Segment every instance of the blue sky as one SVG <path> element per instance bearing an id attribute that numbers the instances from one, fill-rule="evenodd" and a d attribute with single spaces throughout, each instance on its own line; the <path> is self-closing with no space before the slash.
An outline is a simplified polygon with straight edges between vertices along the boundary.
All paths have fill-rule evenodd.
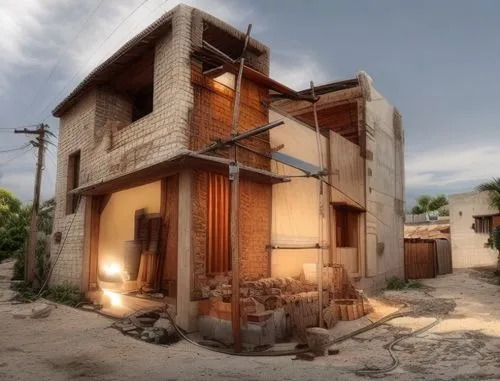
<path id="1" fill-rule="evenodd" d="M 406 172 L 408 201 L 423 193 L 453 193 L 471 190 L 478 183 L 498 175 L 497 168 L 500 158 L 496 143 L 500 137 L 499 76 L 496 69 L 500 67 L 500 22 L 500 2 L 483 0 L 479 1 L 364 1 L 356 0 L 334 1 L 194 0 L 187 3 L 207 11 L 244 30 L 249 22 L 253 24 L 253 35 L 272 49 L 272 76 L 297 89 L 305 87 L 311 79 L 317 83 L 352 78 L 358 70 L 366 70 L 374 80 L 375 85 L 403 114 L 406 137 Z M 0 40 L 0 185 L 10 188 L 26 202 L 32 198 L 34 160 L 33 153 L 20 151 L 1 153 L 6 149 L 19 147 L 28 140 L 25 136 L 12 134 L 9 128 L 46 121 L 56 133 L 58 121 L 50 117 L 50 111 L 85 74 L 163 12 L 177 5 L 179 1 L 149 0 L 140 6 L 144 0 L 23 0 L 0 0 L 0 20 L 3 29 Z M 56 151 L 52 147 L 46 161 L 43 196 L 50 197 L 54 191 Z"/>

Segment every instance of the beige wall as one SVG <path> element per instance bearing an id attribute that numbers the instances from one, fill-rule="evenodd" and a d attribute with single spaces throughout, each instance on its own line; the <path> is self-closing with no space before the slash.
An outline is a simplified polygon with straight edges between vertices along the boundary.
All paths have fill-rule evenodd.
<path id="1" fill-rule="evenodd" d="M 473 216 L 480 215 L 486 215 L 496 213 L 488 204 L 488 193 L 469 192 L 471 193 L 458 194 L 449 196 L 450 226 L 450 233 L 452 249 L 452 263 L 454 268 L 464 268 L 480 266 L 492 266 L 496 265 L 497 254 L 494 250 L 483 247 L 488 239 L 488 235 L 475 233 L 471 227 L 474 222 Z"/>
<path id="2" fill-rule="evenodd" d="M 392 276 L 404 277 L 404 138 L 403 129 L 399 130 L 394 124 L 396 110 L 373 86 L 370 78 L 364 74 L 359 75 L 364 90 L 365 104 L 365 125 L 367 133 L 367 150 L 373 154 L 373 158 L 366 161 L 367 202 L 366 225 L 367 240 L 366 253 L 366 274 L 367 278 L 365 288 L 375 290 L 385 286 L 386 279 Z M 377 245 L 380 249 L 377 253 Z"/>
<path id="3" fill-rule="evenodd" d="M 320 206 L 319 187 L 320 182 L 313 178 L 293 178 L 291 182 L 273 185 L 272 192 L 272 244 L 276 245 L 297 246 L 307 246 L 319 243 L 319 210 Z M 309 127 L 293 119 L 271 110 L 269 115 L 270 121 L 284 120 L 285 124 L 271 130 L 270 135 L 271 148 L 284 143 L 284 148 L 278 151 L 314 165 L 319 166 L 319 158 L 317 152 L 316 132 Z M 303 263 L 317 263 L 318 255 L 318 249 L 278 249 L 272 251 L 271 264 L 271 276 L 295 276 L 300 274 Z M 323 235 L 324 244 L 328 245 L 329 241 L 328 228 L 328 189 L 325 185 L 322 203 L 325 213 Z M 281 175 L 301 175 L 304 173 L 281 163 L 272 162 L 272 171 Z M 327 154 L 327 139 L 322 136 L 323 166 L 328 167 Z M 328 262 L 328 248 L 323 253 L 324 263 Z"/>
<path id="4" fill-rule="evenodd" d="M 116 263 L 123 267 L 123 245 L 125 241 L 134 240 L 135 211 L 139 209 L 146 209 L 146 213 L 159 213 L 161 200 L 161 182 L 157 181 L 143 186 L 137 187 L 114 193 L 112 195 L 101 214 L 100 218 L 98 256 L 98 265 L 100 269 L 104 266 Z"/>

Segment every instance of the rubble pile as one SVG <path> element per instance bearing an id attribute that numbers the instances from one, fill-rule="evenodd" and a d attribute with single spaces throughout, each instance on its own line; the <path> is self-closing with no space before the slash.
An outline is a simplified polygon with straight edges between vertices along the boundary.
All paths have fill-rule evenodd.
<path id="1" fill-rule="evenodd" d="M 318 290 L 316 274 L 316 265 L 308 264 L 304 269 L 299 279 L 288 277 L 272 277 L 249 281 L 243 281 L 240 285 L 240 310 L 243 327 L 249 322 L 258 322 L 275 317 L 276 332 L 285 332 L 282 336 L 287 337 L 293 336 L 301 343 L 307 343 L 306 329 L 317 326 L 319 318 L 318 303 Z M 331 328 L 340 320 L 353 320 L 361 317 L 370 311 L 369 303 L 362 293 L 354 287 L 347 273 L 341 265 L 332 265 L 323 268 L 323 288 L 322 292 L 323 306 L 322 317 L 327 328 Z M 230 278 L 222 278 L 210 283 L 210 289 L 206 291 L 208 298 L 199 302 L 200 314 L 231 322 L 231 306 L 232 290 Z"/>
<path id="2" fill-rule="evenodd" d="M 170 321 L 166 312 L 160 310 L 156 311 L 142 311 L 136 312 L 123 319 L 120 320 L 113 323 L 112 327 L 117 329 L 124 334 L 128 335 L 147 342 L 158 344 L 170 344 L 178 341 L 180 338 L 172 322 Z"/>

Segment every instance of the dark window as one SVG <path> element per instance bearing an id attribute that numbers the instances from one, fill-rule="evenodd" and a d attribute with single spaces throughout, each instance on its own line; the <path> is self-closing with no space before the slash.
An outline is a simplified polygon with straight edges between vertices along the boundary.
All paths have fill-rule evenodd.
<path id="1" fill-rule="evenodd" d="M 343 207 L 335 208 L 336 234 L 336 241 L 337 247 L 358 247 L 358 221 L 359 213 L 348 209 Z"/>
<path id="2" fill-rule="evenodd" d="M 209 172 L 208 178 L 207 237 L 207 253 L 206 258 L 207 274 L 215 274 L 227 272 L 231 270 L 231 261 L 229 227 L 229 181 L 227 177 Z"/>
<path id="3" fill-rule="evenodd" d="M 132 122 L 133 122 L 149 114 L 153 111 L 153 83 L 148 84 L 148 85 L 136 92 L 132 93 L 131 97 L 133 102 L 132 107 L 133 107 L 132 114 Z"/>
<path id="4" fill-rule="evenodd" d="M 475 217 L 474 220 L 474 229 L 476 233 L 481 234 L 491 234 L 492 232 L 492 217 Z"/>
<path id="5" fill-rule="evenodd" d="M 75 213 L 78 205 L 78 196 L 69 192 L 79 187 L 80 167 L 80 151 L 77 151 L 69 156 L 68 164 L 67 179 L 67 186 L 66 209 L 66 213 L 71 214 Z"/>

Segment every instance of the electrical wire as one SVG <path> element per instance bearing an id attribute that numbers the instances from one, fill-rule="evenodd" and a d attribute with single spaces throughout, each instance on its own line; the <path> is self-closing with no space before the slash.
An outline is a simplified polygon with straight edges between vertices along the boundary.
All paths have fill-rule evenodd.
<path id="1" fill-rule="evenodd" d="M 72 227 L 74 220 L 78 213 L 76 212 L 75 212 L 72 217 L 69 225 L 63 240 L 62 240 L 58 253 L 57 253 L 54 261 L 51 265 L 46 277 L 37 295 L 37 298 L 40 297 L 48 283 L 49 280 L 56 265 L 61 254 Z M 77 211 L 78 209 L 80 204 L 81 198 L 77 196 L 78 198 L 76 208 Z"/>
<path id="2" fill-rule="evenodd" d="M 16 155 L 12 157 L 1 163 L 0 164 L 0 165 L 4 165 L 11 162 L 12 161 L 22 156 L 31 151 L 31 147 L 28 147 L 18 155 Z"/>
<path id="3" fill-rule="evenodd" d="M 28 147 L 30 144 L 31 143 L 26 143 L 18 147 L 14 148 L 7 149 L 1 150 L 0 149 L 0 153 L 14 152 L 15 151 L 21 150 Z"/>
<path id="4" fill-rule="evenodd" d="M 84 28 L 93 17 L 99 9 L 103 4 L 105 0 L 101 0 L 95 8 L 94 8 L 80 27 L 76 34 L 73 37 L 66 45 L 66 49 L 58 54 L 56 61 L 53 66 L 48 76 L 39 88 L 39 89 L 34 96 L 31 101 L 28 107 L 28 110 L 32 110 L 31 109 L 36 100 L 39 96 L 44 88 L 45 88 L 47 84 L 54 74 L 56 69 L 62 61 L 61 62 L 61 57 L 68 52 L 69 49 L 78 37 L 82 32 Z"/>

